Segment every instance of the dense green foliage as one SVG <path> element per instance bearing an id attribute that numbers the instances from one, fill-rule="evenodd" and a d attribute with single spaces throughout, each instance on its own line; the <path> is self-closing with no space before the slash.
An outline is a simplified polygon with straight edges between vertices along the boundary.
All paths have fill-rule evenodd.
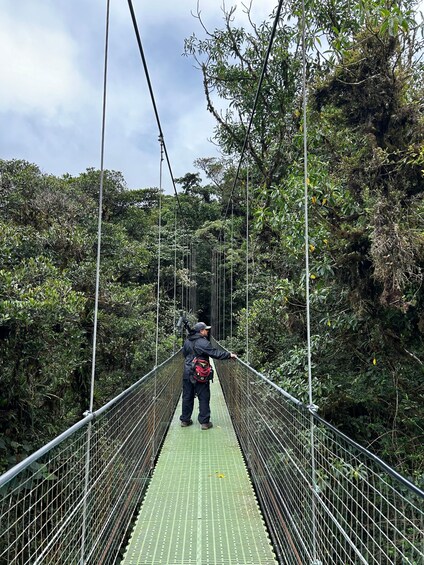
<path id="1" fill-rule="evenodd" d="M 89 406 L 93 329 L 98 210 L 99 172 L 90 170 L 76 178 L 59 179 L 42 174 L 36 166 L 20 161 L 0 161 L 2 211 L 1 230 L 0 310 L 1 386 L 0 424 L 3 437 L 1 447 L 6 455 L 1 462 L 3 468 L 53 437 L 78 419 Z M 103 224 L 95 398 L 96 408 L 149 371 L 155 362 L 156 309 L 156 247 L 158 190 L 127 192 L 121 174 L 106 172 L 104 185 Z M 165 278 L 161 303 L 160 358 L 166 356 L 171 348 L 173 313 L 172 294 L 168 297 Z M 173 214 L 169 213 L 169 221 L 173 222 Z"/>
<path id="2" fill-rule="evenodd" d="M 424 475 L 423 388 L 424 348 L 423 237 L 424 139 L 422 41 L 421 28 L 414 22 L 413 1 L 366 0 L 355 3 L 328 0 L 318 3 L 308 2 L 307 55 L 308 189 L 313 399 L 325 417 L 417 481 Z M 174 349 L 174 292 L 177 309 L 191 310 L 191 317 L 213 321 L 215 335 L 245 355 L 248 328 L 250 364 L 265 372 L 296 397 L 308 401 L 306 334 L 302 81 L 302 53 L 298 26 L 299 4 L 288 2 L 278 29 L 247 148 L 249 184 L 249 218 L 246 214 L 246 167 L 234 188 L 234 166 L 240 153 L 273 20 L 247 30 L 234 27 L 231 10 L 222 26 L 198 40 L 194 34 L 186 43 L 187 56 L 193 56 L 201 68 L 208 108 L 217 119 L 216 138 L 224 153 L 223 159 L 199 158 L 194 165 L 207 179 L 203 185 L 198 172 L 190 172 L 178 180 L 182 214 L 175 225 L 176 199 L 162 195 L 161 269 L 159 357 L 164 358 Z M 97 231 L 99 171 L 89 170 L 77 177 L 55 178 L 41 173 L 35 165 L 20 161 L 0 161 L 1 220 L 0 321 L 1 376 L 0 425 L 4 440 L 3 468 L 69 426 L 88 408 L 91 366 Z M 127 191 L 121 174 L 107 171 L 105 178 L 95 405 L 100 405 L 152 368 L 155 361 L 158 189 Z M 215 93 L 229 105 L 224 114 L 214 105 Z M 249 308 L 246 313 L 246 255 L 249 268 Z M 246 233 L 250 229 L 248 254 Z"/>
<path id="3" fill-rule="evenodd" d="M 420 482 L 424 472 L 423 347 L 424 318 L 422 283 L 424 243 L 423 231 L 424 147 L 422 28 L 414 22 L 413 2 L 369 1 L 348 4 L 332 0 L 318 3 L 307 2 L 307 77 L 309 253 L 310 267 L 313 399 L 325 417 Z M 248 319 L 250 363 L 269 374 L 292 394 L 308 401 L 306 335 L 303 143 L 301 53 L 298 29 L 299 4 L 285 3 L 285 22 L 278 29 L 248 147 L 252 221 L 248 316 L 243 310 L 236 313 L 239 323 L 237 342 L 242 352 Z M 187 52 L 195 57 L 202 71 L 209 110 L 217 117 L 217 138 L 227 153 L 240 152 L 263 56 L 271 28 L 271 21 L 251 30 L 234 28 L 231 12 L 226 15 L 224 29 L 209 32 L 206 41 L 192 36 L 187 42 Z M 227 251 L 226 273 L 234 259 L 237 271 L 235 297 L 244 291 L 244 273 L 232 251 Z M 225 115 L 220 114 L 210 97 L 214 91 L 230 103 Z M 238 233 L 236 248 L 243 249 L 244 231 Z"/>

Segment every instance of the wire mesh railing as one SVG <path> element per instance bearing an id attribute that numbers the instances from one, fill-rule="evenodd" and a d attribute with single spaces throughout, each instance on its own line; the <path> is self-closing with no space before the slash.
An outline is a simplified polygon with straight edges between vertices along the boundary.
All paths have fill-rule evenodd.
<path id="1" fill-rule="evenodd" d="M 407 564 L 416 565 L 424 563 L 424 493 L 375 456 L 345 436 L 307 407 L 241 361 L 234 363 L 215 361 L 232 419 L 281 564 L 299 565 L 394 564 Z"/>
<path id="2" fill-rule="evenodd" d="M 117 563 L 133 515 L 148 484 L 151 470 L 180 396 L 183 356 L 176 354 L 99 410 L 89 415 L 39 451 L 0 477 L 0 564 L 50 563 L 68 565 L 72 563 Z"/>
<path id="3" fill-rule="evenodd" d="M 372 454 L 342 434 L 312 411 L 241 361 L 233 363 L 215 361 L 231 415 L 281 564 L 420 564 L 424 562 L 424 493 Z M 10 564 L 43 563 L 117 563 L 132 519 L 148 483 L 152 468 L 180 395 L 183 357 L 178 353 L 101 409 L 89 415 L 52 442 L 0 478 L 0 563 Z"/>

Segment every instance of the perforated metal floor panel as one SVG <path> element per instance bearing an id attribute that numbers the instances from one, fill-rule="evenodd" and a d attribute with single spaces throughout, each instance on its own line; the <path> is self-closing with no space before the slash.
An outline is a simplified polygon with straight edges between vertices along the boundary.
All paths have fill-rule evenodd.
<path id="1" fill-rule="evenodd" d="M 192 426 L 184 428 L 180 427 L 181 401 L 178 407 L 160 455 L 122 563 L 128 565 L 276 565 L 276 561 L 234 431 L 218 380 L 216 377 L 211 387 L 211 409 L 214 428 L 203 432 L 197 422 L 198 403 L 196 399 Z"/>

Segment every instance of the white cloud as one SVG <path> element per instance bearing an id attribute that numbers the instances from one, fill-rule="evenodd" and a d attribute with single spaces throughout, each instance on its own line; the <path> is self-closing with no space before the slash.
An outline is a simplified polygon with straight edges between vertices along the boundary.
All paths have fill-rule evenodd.
<path id="1" fill-rule="evenodd" d="M 103 60 L 105 17 L 105 0 L 18 0 L 0 0 L 0 64 L 2 71 L 0 87 L 0 111 L 2 122 L 0 141 L 0 158 L 22 158 L 35 163 L 46 172 L 58 175 L 66 173 L 77 174 L 86 168 L 99 166 Z M 155 3 L 133 0 L 150 74 L 174 175 L 178 177 L 193 169 L 193 162 L 197 157 L 215 155 L 217 149 L 207 141 L 213 133 L 214 121 L 206 109 L 201 73 L 193 68 L 194 61 L 182 56 L 184 39 L 194 33 L 202 37 L 203 31 L 199 23 L 191 14 L 197 10 L 197 0 L 162 0 Z M 158 185 L 158 131 L 137 47 L 127 2 L 123 0 L 112 0 L 111 7 L 105 167 L 122 171 L 130 188 Z M 221 0 L 200 0 L 200 8 L 206 25 L 212 28 L 222 25 Z M 256 22 L 272 12 L 275 3 L 268 0 L 254 0 L 252 13 Z M 243 18 L 242 3 L 238 0 L 227 5 L 238 4 L 237 17 Z M 164 172 L 166 191 L 172 190 L 172 183 Z"/>
<path id="2" fill-rule="evenodd" d="M 68 35 L 59 29 L 50 28 L 23 20 L 4 14 L 0 21 L 0 66 L 2 70 L 2 85 L 0 89 L 0 111 L 28 114 L 35 112 L 48 119 L 62 119 L 67 121 L 66 114 L 88 100 L 90 89 L 78 70 L 78 50 L 76 45 Z"/>

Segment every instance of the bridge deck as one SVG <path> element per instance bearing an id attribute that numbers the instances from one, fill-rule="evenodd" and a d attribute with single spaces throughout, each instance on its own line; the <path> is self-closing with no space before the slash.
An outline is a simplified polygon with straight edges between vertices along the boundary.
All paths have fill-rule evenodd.
<path id="1" fill-rule="evenodd" d="M 122 563 L 126 565 L 276 565 L 276 561 L 234 431 L 218 379 L 216 377 L 211 387 L 212 396 L 211 405 L 213 428 L 202 432 L 197 421 L 190 427 L 180 428 L 181 400 L 178 406 L 161 452 Z M 198 416 L 196 399 L 194 416 Z"/>

